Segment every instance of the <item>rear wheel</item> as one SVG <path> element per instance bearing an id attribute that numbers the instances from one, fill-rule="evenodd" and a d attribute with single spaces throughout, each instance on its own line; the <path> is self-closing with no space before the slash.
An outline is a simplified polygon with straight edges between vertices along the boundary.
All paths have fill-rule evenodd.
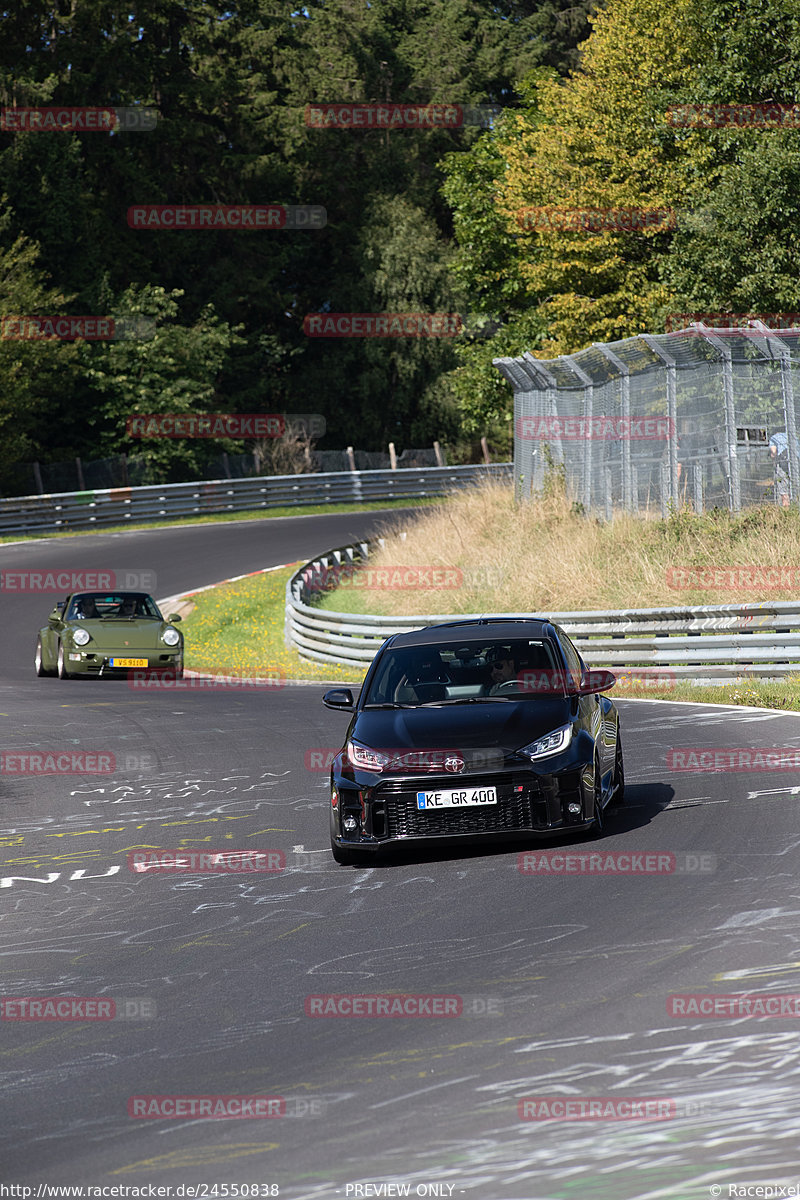
<path id="1" fill-rule="evenodd" d="M 57 661 L 57 669 L 58 677 L 63 680 L 73 678 L 66 667 L 63 643 L 59 642 L 58 656 Z"/>

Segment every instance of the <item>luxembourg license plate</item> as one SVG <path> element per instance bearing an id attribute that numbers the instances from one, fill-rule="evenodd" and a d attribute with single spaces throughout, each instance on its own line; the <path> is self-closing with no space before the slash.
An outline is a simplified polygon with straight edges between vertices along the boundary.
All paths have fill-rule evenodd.
<path id="1" fill-rule="evenodd" d="M 142 668 L 148 666 L 148 659 L 144 658 L 128 658 L 117 657 L 109 659 L 109 665 L 118 668 Z"/>
<path id="2" fill-rule="evenodd" d="M 435 791 L 417 791 L 417 810 L 425 810 L 484 805 L 497 803 L 496 787 L 486 787 L 482 788 L 447 789 Z"/>

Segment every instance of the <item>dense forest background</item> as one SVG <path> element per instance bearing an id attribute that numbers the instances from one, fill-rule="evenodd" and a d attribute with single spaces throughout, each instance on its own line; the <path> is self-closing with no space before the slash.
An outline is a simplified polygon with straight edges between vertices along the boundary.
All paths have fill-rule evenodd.
<path id="1" fill-rule="evenodd" d="M 154 105 L 161 115 L 153 132 L 0 133 L 0 316 L 39 313 L 143 315 L 156 322 L 155 338 L 107 343 L 0 340 L 0 493 L 31 490 L 28 463 L 146 452 L 160 480 L 198 477 L 220 445 L 200 442 L 138 443 L 125 434 L 125 418 L 136 412 L 322 413 L 328 425 L 322 448 L 445 445 L 451 462 L 468 459 L 482 434 L 498 456 L 510 453 L 510 394 L 490 360 L 528 348 L 544 356 L 663 327 L 673 311 L 789 312 L 800 310 L 800 126 L 753 129 L 679 127 L 667 111 L 680 103 L 795 103 L 800 90 L 800 13 L 795 0 L 610 0 L 590 19 L 592 0 L 311 0 L 301 8 L 275 0 L 230 3 L 93 0 L 19 0 L 0 25 L 0 105 Z M 328 221 L 324 230 L 251 232 L 133 230 L 126 221 L 132 203 L 322 204 Z M 356 100 L 501 106 L 502 114 L 487 128 L 344 132 L 306 127 L 306 104 Z M 302 332 L 306 314 L 322 312 L 458 312 L 470 315 L 468 329 L 456 339 L 314 339 Z M 679 218 L 676 229 L 596 233 L 522 230 L 515 216 L 524 205 L 673 207 Z"/>
<path id="2" fill-rule="evenodd" d="M 305 127 L 307 103 L 357 100 L 516 105 L 522 80 L 533 68 L 547 66 L 563 74 L 576 62 L 576 44 L 587 35 L 586 0 L 511 0 L 495 5 L 476 0 L 313 0 L 301 7 L 278 0 L 189 1 L 21 0 L 3 16 L 0 38 L 0 104 L 5 105 L 154 105 L 161 114 L 154 132 L 0 134 L 0 313 L 146 314 L 158 322 L 154 340 L 103 344 L 0 342 L 0 492 L 14 483 L 14 463 L 147 450 L 160 457 L 164 478 L 180 478 L 220 447 L 199 443 L 144 444 L 125 437 L 125 417 L 134 412 L 317 412 L 328 422 L 323 446 L 377 448 L 456 443 L 463 439 L 457 402 L 443 378 L 456 364 L 452 342 L 444 339 L 339 340 L 306 338 L 302 318 L 314 312 L 465 312 L 465 295 L 453 272 L 453 218 L 441 192 L 445 154 L 462 153 L 480 136 L 480 128 L 346 132 Z M 306 232 L 145 231 L 128 228 L 126 214 L 131 203 L 311 203 L 327 209 L 327 227 Z"/>

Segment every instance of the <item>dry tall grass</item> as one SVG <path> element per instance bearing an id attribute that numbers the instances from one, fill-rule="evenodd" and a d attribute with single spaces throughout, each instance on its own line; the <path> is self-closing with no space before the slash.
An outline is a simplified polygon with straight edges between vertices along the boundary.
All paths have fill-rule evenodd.
<path id="1" fill-rule="evenodd" d="M 769 505 L 734 516 L 716 511 L 700 518 L 688 512 L 675 513 L 665 521 L 620 514 L 608 523 L 574 513 L 564 496 L 556 493 L 516 507 L 507 485 L 493 484 L 459 493 L 406 526 L 390 531 L 384 548 L 369 561 L 370 568 L 421 567 L 457 567 L 464 575 L 459 587 L 341 587 L 326 598 L 326 608 L 394 614 L 496 612 L 537 612 L 730 603 L 797 598 L 800 581 L 800 514 Z M 669 568 L 793 568 L 794 586 L 775 587 L 746 585 L 735 589 L 725 583 L 712 588 L 678 588 L 670 585 Z"/>

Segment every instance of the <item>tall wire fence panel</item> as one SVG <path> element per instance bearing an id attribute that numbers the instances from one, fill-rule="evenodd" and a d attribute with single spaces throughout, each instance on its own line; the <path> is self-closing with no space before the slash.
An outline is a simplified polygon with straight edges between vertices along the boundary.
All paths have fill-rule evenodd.
<path id="1" fill-rule="evenodd" d="M 787 505 L 800 503 L 800 469 L 796 397 L 800 392 L 800 328 L 773 330 L 756 320 L 746 326 L 714 328 L 698 323 L 668 334 L 644 334 L 550 359 L 538 359 L 528 352 L 517 358 L 498 358 L 493 363 L 514 388 L 514 473 L 517 499 L 529 498 L 542 490 L 549 470 L 563 466 L 569 496 L 588 510 L 609 515 L 616 509 L 667 514 L 670 506 L 689 506 L 700 512 L 715 507 L 736 511 L 766 501 Z"/>

